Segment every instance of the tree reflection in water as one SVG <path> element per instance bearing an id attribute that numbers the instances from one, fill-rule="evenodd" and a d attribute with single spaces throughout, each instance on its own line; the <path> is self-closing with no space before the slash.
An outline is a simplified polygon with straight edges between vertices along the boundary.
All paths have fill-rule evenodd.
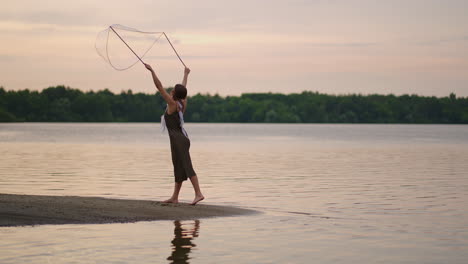
<path id="1" fill-rule="evenodd" d="M 191 242 L 193 238 L 198 237 L 200 223 L 199 219 L 192 221 L 183 221 L 183 223 L 180 221 L 174 221 L 174 239 L 171 241 L 172 245 L 172 254 L 166 259 L 172 264 L 178 264 L 189 263 L 188 260 L 190 259 L 189 254 L 192 248 L 197 246 Z"/>

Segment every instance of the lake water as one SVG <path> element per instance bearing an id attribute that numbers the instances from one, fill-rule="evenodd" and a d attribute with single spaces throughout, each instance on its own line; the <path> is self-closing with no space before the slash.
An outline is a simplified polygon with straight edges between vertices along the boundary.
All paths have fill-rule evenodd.
<path id="1" fill-rule="evenodd" d="M 201 219 L 186 221 L 159 221 L 122 224 L 84 225 L 50 225 L 30 227 L 0 227 L 0 263 L 388 263 L 468 263 L 468 126 L 442 125 L 388 125 L 190 124 L 186 126 L 190 137 L 192 161 L 199 177 L 206 204 L 231 205 L 259 210 L 262 214 L 243 216 Z M 0 193 L 50 195 L 74 195 L 132 199 L 163 200 L 170 196 L 173 186 L 172 168 L 168 136 L 160 132 L 158 124 L 71 124 L 28 123 L 24 124 L 0 124 Z M 190 182 L 184 182 L 180 199 L 184 202 L 192 201 L 193 191 Z"/>

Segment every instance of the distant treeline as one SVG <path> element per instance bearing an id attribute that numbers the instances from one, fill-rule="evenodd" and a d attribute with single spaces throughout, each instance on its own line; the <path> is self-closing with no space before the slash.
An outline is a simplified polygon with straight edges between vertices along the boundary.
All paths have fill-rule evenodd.
<path id="1" fill-rule="evenodd" d="M 468 98 L 458 98 L 453 93 L 443 98 L 408 95 L 397 96 L 393 95 L 330 95 L 313 92 L 303 92 L 297 94 L 251 93 L 238 96 L 228 96 L 224 97 L 217 95 L 197 94 L 188 98 L 188 110 L 185 114 L 185 121 L 190 122 L 239 122 L 294 123 L 441 123 L 468 124 Z M 165 103 L 159 93 L 154 94 L 134 93 L 130 90 L 115 94 L 106 89 L 98 92 L 89 91 L 87 92 L 63 86 L 58 86 L 45 89 L 40 92 L 27 90 L 7 91 L 0 86 L 0 122 L 159 122 L 165 107 Z"/>

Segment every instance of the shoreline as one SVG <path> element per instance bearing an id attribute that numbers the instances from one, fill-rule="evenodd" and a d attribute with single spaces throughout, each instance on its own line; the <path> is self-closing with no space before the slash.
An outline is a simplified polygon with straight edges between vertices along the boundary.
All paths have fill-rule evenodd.
<path id="1" fill-rule="evenodd" d="M 6 194 L 0 194 L 0 227 L 37 225 L 52 224 L 93 224 L 116 223 L 130 223 L 140 221 L 173 220 L 185 220 L 214 217 L 244 215 L 258 213 L 255 210 L 226 206 L 199 204 L 194 206 L 187 203 L 169 204 L 156 201 L 140 200 L 113 199 L 97 197 L 63 196 L 28 195 Z"/>

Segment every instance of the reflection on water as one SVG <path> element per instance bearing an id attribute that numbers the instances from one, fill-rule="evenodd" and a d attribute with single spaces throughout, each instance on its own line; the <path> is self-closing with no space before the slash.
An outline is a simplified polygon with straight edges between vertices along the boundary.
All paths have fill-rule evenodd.
<path id="1" fill-rule="evenodd" d="M 172 251 L 171 255 L 166 259 L 172 264 L 180 264 L 189 263 L 188 260 L 190 259 L 189 254 L 192 248 L 196 247 L 196 244 L 192 243 L 193 239 L 198 236 L 200 225 L 200 220 L 188 221 L 182 221 L 184 222 L 178 221 L 174 221 L 174 239 L 171 241 L 172 245 Z"/>

